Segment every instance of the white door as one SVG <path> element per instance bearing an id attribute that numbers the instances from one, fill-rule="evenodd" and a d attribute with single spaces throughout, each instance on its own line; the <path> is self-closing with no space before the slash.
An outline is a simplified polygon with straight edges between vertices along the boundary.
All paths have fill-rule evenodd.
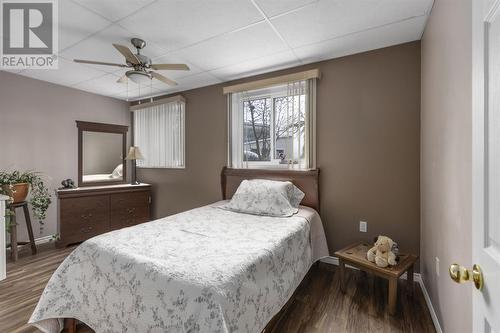
<path id="1" fill-rule="evenodd" d="M 472 62 L 473 68 L 472 74 L 473 84 L 473 140 L 472 144 L 473 170 L 472 180 L 473 192 L 473 231 L 473 262 L 478 265 L 482 272 L 484 280 L 484 285 L 482 290 L 473 289 L 473 326 L 474 332 L 500 332 L 500 9 L 500 0 L 472 0 L 473 12 L 472 22 L 473 38 Z"/>

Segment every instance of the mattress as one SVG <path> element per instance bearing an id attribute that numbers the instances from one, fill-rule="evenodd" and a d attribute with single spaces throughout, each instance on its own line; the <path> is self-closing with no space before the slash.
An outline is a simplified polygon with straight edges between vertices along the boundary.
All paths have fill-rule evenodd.
<path id="1" fill-rule="evenodd" d="M 318 214 L 312 209 L 303 206 L 295 216 L 283 218 L 249 215 L 220 209 L 216 203 L 150 222 L 101 235 L 84 242 L 67 257 L 50 279 L 29 321 L 44 332 L 61 332 L 64 318 L 76 318 L 98 332 L 261 332 L 270 319 L 284 306 L 316 260 L 328 254 L 322 225 Z"/>
<path id="2" fill-rule="evenodd" d="M 82 176 L 82 180 L 85 182 L 91 182 L 106 181 L 113 180 L 112 174 L 91 174 L 89 175 L 84 175 Z"/>

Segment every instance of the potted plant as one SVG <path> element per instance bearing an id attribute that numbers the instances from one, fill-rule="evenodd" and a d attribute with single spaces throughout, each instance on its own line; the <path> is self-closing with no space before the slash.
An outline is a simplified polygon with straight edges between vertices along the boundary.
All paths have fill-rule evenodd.
<path id="1" fill-rule="evenodd" d="M 0 193 L 8 195 L 13 203 L 24 201 L 27 197 L 29 192 L 29 203 L 31 204 L 34 217 L 43 225 L 43 221 L 46 217 L 46 213 L 51 201 L 51 196 L 48 189 L 43 180 L 41 173 L 32 171 L 21 172 L 16 170 L 11 172 L 4 171 L 0 171 Z M 8 221 L 9 219 L 10 213 L 9 210 L 6 214 Z"/>

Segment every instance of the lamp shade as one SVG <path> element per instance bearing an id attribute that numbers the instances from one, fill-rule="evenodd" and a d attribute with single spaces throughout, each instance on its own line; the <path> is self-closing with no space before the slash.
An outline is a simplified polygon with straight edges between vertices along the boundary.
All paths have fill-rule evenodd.
<path id="1" fill-rule="evenodd" d="M 135 146 L 131 146 L 129 150 L 128 154 L 126 158 L 128 160 L 140 160 L 144 159 L 144 158 L 140 151 L 139 147 Z"/>

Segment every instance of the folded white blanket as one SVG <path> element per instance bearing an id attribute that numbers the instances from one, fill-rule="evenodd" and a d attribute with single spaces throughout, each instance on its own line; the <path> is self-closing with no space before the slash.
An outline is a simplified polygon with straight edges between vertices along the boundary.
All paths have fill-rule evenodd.
<path id="1" fill-rule="evenodd" d="M 70 254 L 51 277 L 29 322 L 46 332 L 60 332 L 63 318 L 77 318 L 98 332 L 260 332 L 291 296 L 315 260 L 328 254 L 320 218 L 314 210 L 301 207 L 298 214 L 285 218 L 258 216 L 226 211 L 210 205 L 151 222 L 101 235 L 84 242 Z"/>

